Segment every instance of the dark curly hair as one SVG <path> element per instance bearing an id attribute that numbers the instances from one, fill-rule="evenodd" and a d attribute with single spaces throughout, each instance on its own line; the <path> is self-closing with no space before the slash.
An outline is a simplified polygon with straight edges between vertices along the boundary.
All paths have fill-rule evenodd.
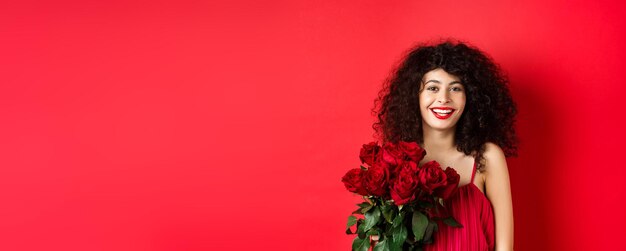
<path id="1" fill-rule="evenodd" d="M 410 50 L 385 82 L 376 99 L 372 111 L 373 115 L 377 115 L 378 120 L 374 124 L 375 136 L 384 142 L 413 141 L 423 144 L 422 121 L 419 105 L 419 93 L 423 76 L 429 71 L 440 68 L 448 73 L 457 76 L 466 89 L 466 100 L 465 109 L 458 122 L 455 133 L 455 143 L 457 150 L 467 155 L 474 154 L 479 172 L 484 170 L 483 156 L 486 142 L 493 142 L 503 149 L 506 157 L 517 156 L 517 150 L 518 140 L 514 129 L 515 117 L 517 110 L 508 88 L 508 80 L 490 57 L 478 49 L 463 42 L 447 40 L 437 44 L 420 44 Z"/>

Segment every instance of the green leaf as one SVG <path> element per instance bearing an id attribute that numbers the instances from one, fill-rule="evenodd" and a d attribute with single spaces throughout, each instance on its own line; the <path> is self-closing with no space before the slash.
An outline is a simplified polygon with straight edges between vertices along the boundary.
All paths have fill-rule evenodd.
<path id="1" fill-rule="evenodd" d="M 363 209 L 360 208 L 356 210 L 351 213 L 352 214 L 357 214 L 362 215 L 364 214 L 360 211 Z"/>
<path id="2" fill-rule="evenodd" d="M 375 228 L 373 228 L 369 230 L 368 229 L 367 234 L 368 236 L 377 235 L 379 235 L 379 231 Z"/>
<path id="3" fill-rule="evenodd" d="M 355 225 L 357 222 L 357 218 L 354 216 L 350 215 L 348 218 L 346 230 L 347 235 L 348 234 L 352 234 L 351 229 L 350 231 L 351 226 Z"/>
<path id="4" fill-rule="evenodd" d="M 459 223 L 452 217 L 449 217 L 445 219 L 444 218 L 443 222 L 450 226 L 455 227 L 464 227 Z"/>
<path id="5" fill-rule="evenodd" d="M 364 227 L 363 231 L 367 231 L 377 224 L 379 222 L 381 214 L 379 207 L 374 207 L 374 209 L 369 211 L 365 214 Z"/>
<path id="6" fill-rule="evenodd" d="M 366 236 L 366 231 L 364 229 L 364 223 L 363 225 L 362 223 L 358 225 L 357 229 L 357 233 L 359 238 L 364 239 L 368 236 Z"/>
<path id="7" fill-rule="evenodd" d="M 397 246 L 395 245 L 390 243 L 389 246 L 389 250 L 392 251 L 403 251 L 403 246 L 404 244 L 399 245 L 401 246 Z"/>
<path id="8" fill-rule="evenodd" d="M 382 207 L 382 213 L 384 218 L 388 223 L 392 223 L 395 213 L 393 209 L 393 206 L 384 204 L 380 207 Z"/>
<path id="9" fill-rule="evenodd" d="M 372 205 L 371 203 L 370 205 L 364 208 L 361 208 L 362 215 L 363 214 L 365 214 L 366 213 L 374 207 L 373 203 Z"/>
<path id="10" fill-rule="evenodd" d="M 361 208 L 365 208 L 370 206 L 373 205 L 368 202 L 363 202 L 355 205 L 359 206 Z"/>
<path id="11" fill-rule="evenodd" d="M 405 212 L 401 212 L 398 216 L 397 215 L 393 221 L 392 225 L 393 227 L 397 227 L 402 224 L 405 216 Z"/>
<path id="12" fill-rule="evenodd" d="M 357 222 L 357 218 L 354 216 L 350 215 L 348 218 L 347 226 L 348 228 L 356 224 Z"/>
<path id="13" fill-rule="evenodd" d="M 375 246 L 373 250 L 374 251 L 390 251 L 389 246 L 388 240 L 386 239 L 383 240 L 378 242 Z"/>
<path id="14" fill-rule="evenodd" d="M 370 246 L 369 238 L 361 238 L 357 237 L 353 240 L 352 249 L 354 251 L 368 251 Z"/>
<path id="15" fill-rule="evenodd" d="M 424 243 L 432 243 L 432 240 L 431 240 L 433 232 L 434 232 L 436 227 L 437 227 L 437 223 L 433 221 L 429 221 L 427 227 L 425 231 L 425 234 L 423 239 Z"/>
<path id="16" fill-rule="evenodd" d="M 392 236 L 390 246 L 391 250 L 392 249 L 402 250 L 402 247 L 408 235 L 408 231 L 405 225 L 401 224 L 399 226 L 392 228 Z"/>
<path id="17" fill-rule="evenodd" d="M 365 202 L 363 202 L 356 205 L 359 206 L 361 214 L 364 214 L 371 209 L 374 205 L 374 204 L 368 201 Z"/>
<path id="18" fill-rule="evenodd" d="M 424 235 L 426 228 L 428 224 L 428 220 L 426 216 L 420 212 L 416 210 L 413 214 L 412 221 L 412 230 L 416 241 L 421 241 Z"/>

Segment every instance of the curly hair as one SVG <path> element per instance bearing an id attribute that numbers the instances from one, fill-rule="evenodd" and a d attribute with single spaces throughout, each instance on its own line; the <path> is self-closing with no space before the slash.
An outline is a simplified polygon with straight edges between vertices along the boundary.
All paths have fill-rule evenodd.
<path id="1" fill-rule="evenodd" d="M 457 123 L 455 134 L 455 143 L 457 150 L 467 155 L 474 154 L 479 172 L 484 170 L 483 156 L 486 142 L 493 142 L 503 149 L 506 157 L 517 156 L 518 139 L 514 129 L 515 117 L 517 109 L 509 91 L 507 78 L 490 57 L 478 49 L 463 42 L 447 40 L 437 44 L 420 44 L 409 50 L 401 62 L 384 83 L 374 103 L 373 114 L 379 119 L 374 124 L 375 136 L 385 142 L 414 141 L 423 144 L 422 121 L 419 105 L 419 94 L 423 76 L 429 71 L 440 68 L 450 74 L 458 77 L 465 88 L 467 97 L 464 111 Z"/>

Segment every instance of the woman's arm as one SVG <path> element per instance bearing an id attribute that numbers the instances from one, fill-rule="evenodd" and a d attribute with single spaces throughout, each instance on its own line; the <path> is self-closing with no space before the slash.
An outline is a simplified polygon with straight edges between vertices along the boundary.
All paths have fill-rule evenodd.
<path id="1" fill-rule="evenodd" d="M 505 156 L 502 150 L 498 145 L 488 142 L 484 153 L 485 163 L 485 183 L 486 195 L 493 205 L 495 221 L 495 249 L 498 251 L 508 251 L 513 250 L 514 226 L 513 217 L 512 200 L 509 175 Z"/>

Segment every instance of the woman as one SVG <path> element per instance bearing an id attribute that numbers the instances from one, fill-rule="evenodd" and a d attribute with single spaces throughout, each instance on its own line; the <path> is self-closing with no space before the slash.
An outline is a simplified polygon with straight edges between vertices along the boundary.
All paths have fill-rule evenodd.
<path id="1" fill-rule="evenodd" d="M 373 125 L 381 141 L 417 141 L 427 154 L 420 164 L 433 160 L 438 161 L 442 167 L 453 167 L 460 176 L 459 192 L 446 201 L 452 215 L 464 227 L 458 228 L 439 223 L 439 229 L 434 236 L 434 243 L 425 246 L 425 250 L 513 250 L 513 215 L 509 176 L 505 157 L 516 156 L 517 140 L 514 128 L 514 118 L 516 114 L 516 107 L 507 86 L 508 82 L 494 62 L 478 49 L 461 42 L 448 41 L 434 45 L 420 45 L 411 50 L 382 89 L 373 112 L 377 113 L 378 121 Z"/>

